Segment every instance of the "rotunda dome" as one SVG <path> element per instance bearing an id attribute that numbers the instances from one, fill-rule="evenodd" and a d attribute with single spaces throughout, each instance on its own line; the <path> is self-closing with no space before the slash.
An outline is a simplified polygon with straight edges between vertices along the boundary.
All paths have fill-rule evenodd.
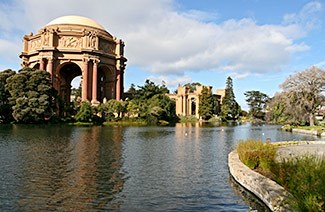
<path id="1" fill-rule="evenodd" d="M 104 27 L 99 24 L 93 20 L 89 18 L 81 16 L 64 16 L 57 18 L 48 23 L 46 26 L 55 25 L 67 24 L 80 25 L 88 26 L 105 30 Z"/>

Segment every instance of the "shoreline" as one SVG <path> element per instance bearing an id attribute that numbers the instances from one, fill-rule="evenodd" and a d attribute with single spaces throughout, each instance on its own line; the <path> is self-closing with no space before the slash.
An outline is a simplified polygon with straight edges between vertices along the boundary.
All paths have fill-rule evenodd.
<path id="1" fill-rule="evenodd" d="M 282 211 L 280 212 L 290 211 L 290 206 L 285 202 L 290 194 L 282 187 L 280 185 L 266 177 L 252 170 L 240 161 L 239 157 L 236 149 L 228 154 L 228 165 L 231 176 L 235 179 L 236 182 L 255 195 L 272 211 Z"/>
<path id="2" fill-rule="evenodd" d="M 276 182 L 248 168 L 245 164 L 241 162 L 237 153 L 237 150 L 234 150 L 228 154 L 228 164 L 229 170 L 231 175 L 235 180 L 238 183 L 246 189 L 254 194 L 269 207 L 272 211 L 290 211 L 290 207 L 286 201 L 291 194 Z M 298 142 L 276 142 L 272 144 L 278 145 L 277 158 L 279 159 L 283 158 L 298 157 L 306 154 L 310 154 L 322 157 L 325 156 L 325 141 L 304 141 Z"/>

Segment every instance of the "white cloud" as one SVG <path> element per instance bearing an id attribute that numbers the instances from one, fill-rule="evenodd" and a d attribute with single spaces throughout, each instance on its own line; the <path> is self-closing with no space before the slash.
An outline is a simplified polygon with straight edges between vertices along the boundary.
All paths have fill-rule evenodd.
<path id="1" fill-rule="evenodd" d="M 311 30 L 316 27 L 320 25 L 320 21 L 315 14 L 319 13 L 322 9 L 322 5 L 320 1 L 311 1 L 305 5 L 299 13 L 295 13 L 287 14 L 285 15 L 283 20 L 285 25 L 286 24 L 291 24 L 303 26 L 303 29 L 308 31 Z"/>
<path id="2" fill-rule="evenodd" d="M 325 69 L 325 61 L 322 61 L 318 63 L 313 65 L 313 66 L 317 67 L 321 69 Z"/>
<path id="3" fill-rule="evenodd" d="M 192 82 L 192 78 L 188 76 L 184 76 L 176 77 L 178 78 L 165 76 L 159 75 L 161 76 L 149 76 L 148 79 L 149 79 L 157 84 L 161 84 L 165 83 L 168 88 L 176 88 L 180 85 L 183 85 L 187 83 L 191 83 Z"/>
<path id="4" fill-rule="evenodd" d="M 179 12 L 175 9 L 173 0 L 139 0 L 131 2 L 127 0 L 99 0 L 95 1 L 77 0 L 58 0 L 54 1 L 24 0 L 16 0 L 10 5 L 0 4 L 0 12 L 1 16 L 0 23 L 0 38 L 9 37 L 4 35 L 19 31 L 21 38 L 30 31 L 36 31 L 56 17 L 73 14 L 86 16 L 92 18 L 101 24 L 112 34 L 124 40 L 126 44 L 126 55 L 128 59 L 128 67 L 136 66 L 154 74 L 183 76 L 186 71 L 203 71 L 220 70 L 229 71 L 240 76 L 247 76 L 251 74 L 279 71 L 288 63 L 294 53 L 309 50 L 308 45 L 296 40 L 306 35 L 311 29 L 317 25 L 317 19 L 314 14 L 321 10 L 322 5 L 317 1 L 306 4 L 298 14 L 285 15 L 283 25 L 259 25 L 253 19 L 230 20 L 220 23 L 213 23 L 208 20 L 217 20 L 217 14 L 211 14 L 201 11 L 194 10 L 186 12 Z M 21 41 L 13 50 L 21 49 Z M 18 51 L 14 54 L 10 52 L 11 57 L 17 57 Z"/>
<path id="5" fill-rule="evenodd" d="M 0 62 L 1 67 L 3 67 L 8 64 L 15 66 L 13 67 L 6 67 L 0 70 L 5 70 L 3 69 L 11 68 L 15 69 L 15 68 L 19 67 L 20 61 L 18 54 L 20 50 L 21 47 L 21 42 L 19 42 L 20 45 L 17 45 L 17 41 L 15 42 L 3 39 L 0 39 Z"/>

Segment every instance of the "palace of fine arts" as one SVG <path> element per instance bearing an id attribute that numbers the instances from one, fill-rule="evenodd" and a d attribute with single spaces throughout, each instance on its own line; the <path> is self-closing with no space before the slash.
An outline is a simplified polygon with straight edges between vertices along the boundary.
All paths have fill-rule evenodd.
<path id="1" fill-rule="evenodd" d="M 325 211 L 325 57 L 320 53 L 325 47 L 319 34 L 324 34 L 325 9 L 322 1 L 298 1 L 286 0 L 280 4 L 256 1 L 204 2 L 178 0 L 162 1 L 137 0 L 131 4 L 127 1 L 69 1 L 44 2 L 8 0 L 0 3 L 0 145 L 0 211 Z"/>

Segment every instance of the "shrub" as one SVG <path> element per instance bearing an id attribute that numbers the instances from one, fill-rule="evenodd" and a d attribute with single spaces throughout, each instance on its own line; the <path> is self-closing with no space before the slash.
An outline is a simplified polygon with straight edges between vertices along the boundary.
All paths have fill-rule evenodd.
<path id="1" fill-rule="evenodd" d="M 179 116 L 178 119 L 179 117 L 179 122 L 182 123 L 193 123 L 197 122 L 197 118 L 196 117 L 192 115 L 193 116 Z"/>
<path id="2" fill-rule="evenodd" d="M 276 154 L 276 147 L 271 144 L 256 140 L 248 140 L 246 141 L 242 141 L 238 144 L 237 149 L 240 160 L 251 169 L 255 169 L 260 168 L 265 169 L 269 169 L 275 158 Z"/>
<path id="3" fill-rule="evenodd" d="M 291 125 L 287 124 L 283 126 L 282 125 L 282 130 L 290 132 L 292 132 L 293 127 Z"/>
<path id="4" fill-rule="evenodd" d="M 82 102 L 81 106 L 78 112 L 75 117 L 76 121 L 79 122 L 92 122 L 93 112 L 93 110 L 90 102 L 84 101 L 86 102 Z"/>

